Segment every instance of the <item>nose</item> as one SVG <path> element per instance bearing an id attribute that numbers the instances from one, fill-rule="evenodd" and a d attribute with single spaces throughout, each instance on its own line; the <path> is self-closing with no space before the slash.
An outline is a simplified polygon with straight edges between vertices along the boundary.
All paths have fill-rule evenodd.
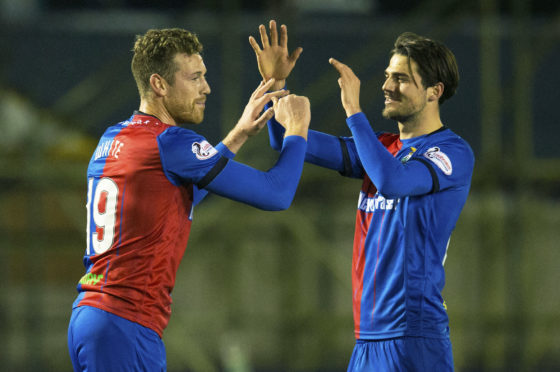
<path id="1" fill-rule="evenodd" d="M 395 85 L 392 79 L 388 78 L 386 78 L 384 83 L 382 86 L 382 91 L 394 91 L 395 87 Z"/>
<path id="2" fill-rule="evenodd" d="M 202 89 L 202 93 L 207 95 L 211 93 L 211 89 L 207 80 L 205 79 L 204 78 L 204 83 Z"/>

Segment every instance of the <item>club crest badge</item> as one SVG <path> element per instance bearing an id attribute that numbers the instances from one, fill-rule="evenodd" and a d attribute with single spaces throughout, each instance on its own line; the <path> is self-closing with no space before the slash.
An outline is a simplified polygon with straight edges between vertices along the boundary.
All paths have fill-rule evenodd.
<path id="1" fill-rule="evenodd" d="M 198 142 L 194 142 L 192 145 L 192 152 L 196 155 L 197 159 L 201 160 L 205 160 L 210 158 L 216 154 L 217 154 L 217 151 L 211 144 L 204 140 L 205 141 Z"/>
<path id="2" fill-rule="evenodd" d="M 428 159 L 433 162 L 436 166 L 442 170 L 444 174 L 448 175 L 452 175 L 452 164 L 449 158 L 446 154 L 441 151 L 439 147 L 432 147 L 426 151 L 423 155 Z"/>
<path id="3" fill-rule="evenodd" d="M 413 155 L 415 153 L 417 149 L 415 147 L 411 147 L 410 150 L 410 152 L 401 159 L 401 163 L 405 164 Z"/>

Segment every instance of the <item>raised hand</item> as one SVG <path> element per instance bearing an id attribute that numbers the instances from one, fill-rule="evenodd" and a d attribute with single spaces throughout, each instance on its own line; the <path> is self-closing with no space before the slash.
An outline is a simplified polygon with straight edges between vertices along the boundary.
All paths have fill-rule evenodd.
<path id="1" fill-rule="evenodd" d="M 298 135 L 307 139 L 307 134 L 311 117 L 310 108 L 310 103 L 308 97 L 291 94 L 280 99 L 274 97 L 272 98 L 275 115 L 276 120 L 286 129 L 285 136 L 292 135 Z"/>
<path id="2" fill-rule="evenodd" d="M 233 153 L 237 152 L 248 138 L 255 135 L 264 127 L 266 123 L 274 114 L 273 108 L 269 108 L 263 114 L 262 112 L 265 104 L 271 101 L 272 98 L 276 99 L 288 95 L 290 91 L 280 90 L 267 93 L 275 82 L 274 78 L 267 81 L 262 81 L 257 88 L 252 94 L 244 110 L 242 115 L 236 125 L 222 141 Z"/>
<path id="3" fill-rule="evenodd" d="M 329 58 L 329 63 L 334 66 L 340 75 L 338 82 L 341 89 L 341 99 L 343 107 L 345 110 L 348 117 L 356 113 L 361 111 L 359 100 L 360 88 L 361 83 L 358 77 L 354 73 L 351 68 L 333 58 Z"/>
<path id="4" fill-rule="evenodd" d="M 243 132 L 249 136 L 253 136 L 259 132 L 273 115 L 273 111 L 270 107 L 266 112 L 262 113 L 265 104 L 271 101 L 273 97 L 277 98 L 285 96 L 289 94 L 289 91 L 276 91 L 268 93 L 267 92 L 275 82 L 275 79 L 270 79 L 267 81 L 262 81 L 257 88 L 252 94 L 237 125 Z"/>
<path id="5" fill-rule="evenodd" d="M 281 24 L 279 36 L 277 30 L 276 21 L 272 20 L 269 23 L 270 37 L 269 37 L 265 26 L 261 24 L 259 30 L 261 39 L 262 49 L 253 36 L 249 36 L 249 42 L 256 54 L 259 71 L 265 81 L 273 77 L 276 81 L 272 87 L 273 91 L 283 88 L 285 84 L 285 80 L 291 72 L 296 62 L 303 50 L 301 47 L 296 48 L 290 55 L 288 52 L 288 40 L 287 27 Z"/>

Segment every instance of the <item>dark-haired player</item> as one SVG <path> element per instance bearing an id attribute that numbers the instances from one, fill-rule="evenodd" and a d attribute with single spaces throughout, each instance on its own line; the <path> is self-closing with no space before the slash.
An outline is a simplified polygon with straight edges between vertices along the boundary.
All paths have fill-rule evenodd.
<path id="1" fill-rule="evenodd" d="M 443 124 L 440 118 L 440 105 L 454 94 L 460 80 L 454 54 L 442 43 L 411 33 L 404 33 L 398 37 L 391 52 L 382 88 L 385 98 L 383 116 L 397 122 L 399 134 L 375 133 L 361 110 L 359 101 L 360 81 L 349 67 L 333 59 L 328 60 L 340 74 L 341 99 L 352 136 L 341 138 L 310 130 L 305 161 L 338 171 L 345 176 L 363 179 L 358 201 L 352 266 L 353 306 L 356 343 L 347 371 L 453 371 L 453 361 L 446 306 L 441 294 L 445 281 L 444 264 L 451 234 L 468 195 L 475 158 L 468 144 Z M 261 46 L 251 37 L 250 42 L 255 51 L 260 71 L 264 78 L 276 78 L 274 89 L 282 88 L 301 51 L 297 49 L 292 55 L 288 55 L 286 29 L 283 25 L 279 36 L 274 21 L 270 21 L 270 39 L 265 27 L 260 25 Z M 269 130 L 272 147 L 279 149 L 283 129 L 273 120 L 269 120 Z"/>

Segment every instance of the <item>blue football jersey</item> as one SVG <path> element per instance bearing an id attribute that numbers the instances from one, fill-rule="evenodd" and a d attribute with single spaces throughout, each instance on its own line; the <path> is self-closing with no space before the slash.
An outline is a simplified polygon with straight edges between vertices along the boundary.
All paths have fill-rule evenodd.
<path id="1" fill-rule="evenodd" d="M 468 195 L 474 164 L 474 156 L 470 147 L 463 139 L 444 126 L 443 128 L 430 134 L 404 140 L 395 134 L 378 134 L 378 139 L 390 153 L 404 165 L 419 162 L 429 170 L 426 177 L 431 178 L 431 190 L 425 193 L 393 197 L 381 193 L 366 171 L 362 167 L 363 183 L 359 196 L 354 239 L 352 271 L 354 321 L 356 338 L 366 340 L 382 339 L 403 336 L 448 337 L 448 318 L 444 301 L 441 294 L 445 281 L 444 265 L 451 234 Z M 353 162 L 352 168 L 361 167 L 365 160 L 360 158 L 353 138 L 347 138 L 344 142 Z M 364 117 L 353 120 L 368 120 Z"/>

